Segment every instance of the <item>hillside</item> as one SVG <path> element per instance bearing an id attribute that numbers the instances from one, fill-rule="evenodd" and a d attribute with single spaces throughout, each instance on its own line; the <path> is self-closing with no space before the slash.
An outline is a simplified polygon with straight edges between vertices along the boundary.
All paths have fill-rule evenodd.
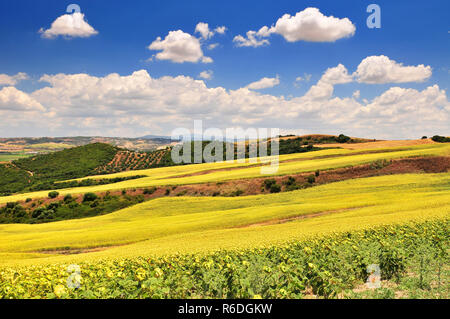
<path id="1" fill-rule="evenodd" d="M 299 136 L 293 135 L 279 136 L 280 141 L 287 140 L 292 140 L 301 141 L 305 143 L 316 144 L 327 144 L 342 143 L 340 144 L 347 143 L 358 143 L 375 142 L 377 139 L 367 139 L 354 137 L 350 137 L 343 134 L 337 135 L 312 134 L 308 135 Z"/>
<path id="2" fill-rule="evenodd" d="M 48 154 L 13 161 L 13 164 L 19 168 L 33 173 L 33 176 L 39 179 L 53 179 L 58 180 L 75 178 L 89 175 L 97 167 L 111 160 L 119 149 L 108 144 L 95 143 L 84 146 L 68 149 Z"/>
<path id="3" fill-rule="evenodd" d="M 84 177 L 94 173 L 96 168 L 110 162 L 118 151 L 117 148 L 108 144 L 95 143 L 84 146 L 76 147 L 48 154 L 39 155 L 27 158 L 15 160 L 10 163 L 0 165 L 0 194 L 9 194 L 22 191 L 28 188 L 35 189 L 51 189 L 51 183 L 62 180 Z M 41 184 L 41 187 L 36 186 Z"/>
<path id="4" fill-rule="evenodd" d="M 7 195 L 25 191 L 31 191 L 48 190 L 62 188 L 54 182 L 96 175 L 109 174 L 137 170 L 143 170 L 161 167 L 168 167 L 178 165 L 174 163 L 171 157 L 172 147 L 148 152 L 138 152 L 120 148 L 104 143 L 94 143 L 86 145 L 28 157 L 23 157 L 8 163 L 0 164 L 0 178 L 0 194 Z M 330 148 L 351 148 L 357 145 L 377 145 L 384 142 L 374 142 L 370 140 L 351 138 L 342 134 L 338 136 L 324 135 L 315 135 L 280 137 L 279 144 L 279 154 L 282 155 L 312 152 Z M 250 146 L 246 142 L 245 157 L 249 157 Z M 191 144 L 191 162 L 194 163 L 194 148 Z M 234 158 L 237 158 L 238 142 L 234 146 Z M 226 148 L 229 143 L 223 143 L 224 161 L 226 154 Z M 420 140 L 421 143 L 434 143 L 430 140 Z M 204 141 L 201 146 L 203 151 L 208 142 Z M 268 152 L 271 152 L 271 143 L 268 143 Z M 412 141 L 411 146 L 419 142 Z M 179 144 L 174 147 L 180 147 L 183 145 Z M 40 140 L 36 142 L 44 142 Z"/>

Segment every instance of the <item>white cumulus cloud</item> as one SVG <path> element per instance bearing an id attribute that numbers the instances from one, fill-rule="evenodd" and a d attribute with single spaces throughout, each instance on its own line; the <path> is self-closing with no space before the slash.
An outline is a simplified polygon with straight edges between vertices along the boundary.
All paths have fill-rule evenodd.
<path id="1" fill-rule="evenodd" d="M 156 59 L 163 60 L 169 60 L 176 63 L 192 62 L 195 63 L 200 61 L 204 63 L 211 63 L 213 59 L 204 56 L 199 39 L 181 30 L 170 31 L 164 40 L 159 37 L 147 47 L 151 50 L 162 51 L 156 54 Z"/>
<path id="2" fill-rule="evenodd" d="M 209 70 L 205 70 L 207 71 L 202 71 L 199 75 L 199 77 L 207 80 L 211 79 L 213 75 L 213 71 Z"/>
<path id="3" fill-rule="evenodd" d="M 214 34 L 214 32 L 212 31 L 210 31 L 208 23 L 200 22 L 199 22 L 196 27 L 195 30 L 196 33 L 200 33 L 203 39 L 207 39 L 211 38 Z"/>
<path id="4" fill-rule="evenodd" d="M 312 86 L 305 96 L 312 99 L 317 100 L 330 99 L 333 93 L 335 84 L 343 84 L 348 83 L 353 81 L 352 75 L 349 75 L 348 71 L 344 65 L 340 64 L 337 66 L 332 68 L 328 68 L 324 73 L 321 78 L 317 83 L 317 84 Z"/>
<path id="5" fill-rule="evenodd" d="M 269 78 L 265 77 L 257 81 L 253 82 L 246 86 L 246 88 L 250 89 L 255 90 L 270 88 L 271 88 L 278 85 L 280 82 L 278 75 L 277 77 L 273 78 Z"/>
<path id="6" fill-rule="evenodd" d="M 241 35 L 238 35 L 234 37 L 233 42 L 235 42 L 238 47 L 257 47 L 265 45 L 268 45 L 270 42 L 266 39 L 262 39 L 258 37 L 257 32 L 249 30 L 246 34 L 246 38 Z"/>
<path id="7" fill-rule="evenodd" d="M 215 28 L 215 32 L 221 34 L 225 34 L 225 33 L 227 29 L 225 26 L 220 26 Z"/>
<path id="8" fill-rule="evenodd" d="M 40 29 L 41 37 L 49 39 L 53 39 L 59 36 L 70 37 L 80 37 L 84 38 L 93 36 L 99 33 L 92 26 L 88 24 L 83 13 L 77 12 L 72 13 L 74 14 L 65 14 L 59 17 L 52 23 L 50 28 L 46 30 L 42 28 Z"/>
<path id="9" fill-rule="evenodd" d="M 238 46 L 249 46 L 256 47 L 270 43 L 265 39 L 272 34 L 278 34 L 284 37 L 286 41 L 291 42 L 303 41 L 314 42 L 333 42 L 340 39 L 353 36 L 356 30 L 355 25 L 347 18 L 337 18 L 333 16 L 325 16 L 316 8 L 309 7 L 297 13 L 293 16 L 286 14 L 279 18 L 275 24 L 270 27 L 266 26 L 261 27 L 258 32 L 252 31 L 247 31 L 247 38 L 240 35 L 236 36 L 234 39 Z"/>
<path id="10" fill-rule="evenodd" d="M 390 59 L 387 56 L 381 55 L 379 56 L 370 56 L 364 59 L 359 65 L 355 74 L 359 82 L 374 84 L 391 83 L 422 82 L 430 78 L 432 74 L 432 70 L 430 66 L 421 65 L 413 66 L 405 66 L 402 64 Z"/>
<path id="11" fill-rule="evenodd" d="M 26 73 L 20 72 L 15 75 L 9 76 L 11 75 L 4 74 L 0 74 L 0 86 L 6 85 L 10 86 L 14 86 L 15 85 L 19 82 L 23 80 L 27 80 L 29 77 Z"/>
<path id="12" fill-rule="evenodd" d="M 200 33 L 202 38 L 205 40 L 207 40 L 214 36 L 216 33 L 221 34 L 225 34 L 227 28 L 225 26 L 221 26 L 217 27 L 213 30 L 210 30 L 209 25 L 208 23 L 200 22 L 196 25 L 195 32 L 196 33 Z"/>
<path id="13" fill-rule="evenodd" d="M 0 92 L 0 110 L 17 111 L 45 111 L 45 108 L 41 104 L 31 97 L 26 93 L 19 90 L 13 87 L 4 87 Z"/>
<path id="14" fill-rule="evenodd" d="M 218 87 L 208 87 L 203 79 L 198 80 L 188 76 L 166 76 L 154 78 L 144 69 L 128 75 L 121 75 L 114 73 L 100 77 L 87 74 L 59 74 L 42 76 L 41 80 L 46 86 L 28 94 L 11 87 L 0 90 L 0 136 L 23 135 L 82 135 L 141 136 L 150 132 L 170 135 L 171 130 L 178 127 L 192 128 L 193 119 L 204 119 L 204 127 L 278 127 L 286 130 L 295 129 L 307 133 L 335 134 L 344 131 L 347 135 L 375 138 L 419 138 L 423 135 L 450 135 L 450 104 L 445 91 L 435 84 L 420 90 L 408 88 L 392 87 L 376 97 L 367 99 L 363 96 L 356 100 L 353 96 L 333 96 L 334 86 L 346 83 L 351 80 L 347 70 L 342 64 L 324 71 L 320 80 L 303 96 L 287 97 L 260 93 L 257 88 L 268 87 L 278 82 L 276 77 L 261 82 L 252 89 L 246 87 L 235 90 Z M 31 110 L 28 112 L 15 112 L 11 110 Z"/>

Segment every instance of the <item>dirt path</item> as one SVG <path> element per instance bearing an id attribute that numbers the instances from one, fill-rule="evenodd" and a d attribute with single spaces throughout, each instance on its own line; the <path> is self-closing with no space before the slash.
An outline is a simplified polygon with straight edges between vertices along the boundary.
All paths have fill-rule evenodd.
<path id="1" fill-rule="evenodd" d="M 258 223 L 250 224 L 242 226 L 236 227 L 234 228 L 242 228 L 257 227 L 273 225 L 278 224 L 282 224 L 298 220 L 313 218 L 332 214 L 345 212 L 357 209 L 363 207 L 354 207 L 356 208 L 344 209 L 336 210 L 332 211 L 328 211 L 316 213 L 300 215 L 281 219 L 276 219 L 262 222 Z"/>

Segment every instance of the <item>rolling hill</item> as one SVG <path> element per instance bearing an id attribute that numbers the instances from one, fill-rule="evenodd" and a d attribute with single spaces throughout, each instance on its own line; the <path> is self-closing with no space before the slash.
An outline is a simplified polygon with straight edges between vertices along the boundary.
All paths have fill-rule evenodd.
<path id="1" fill-rule="evenodd" d="M 330 297 L 361 296 L 357 289 L 367 277 L 366 269 L 369 264 L 381 264 L 383 280 L 403 294 L 421 293 L 430 296 L 446 296 L 445 289 L 411 286 L 426 259 L 434 275 L 447 259 L 450 192 L 450 143 L 433 143 L 429 140 L 407 141 L 383 141 L 339 144 L 324 140 L 325 148 L 319 149 L 293 137 L 280 156 L 278 171 L 268 176 L 261 175 L 261 170 L 267 163 L 265 158 L 248 159 L 244 162 L 235 161 L 172 166 L 135 170 L 138 166 L 131 164 L 143 159 L 126 151 L 101 144 L 49 154 L 44 157 L 21 159 L 13 169 L 25 174 L 22 178 L 70 178 L 60 184 L 91 180 L 116 182 L 56 189 L 56 198 L 49 198 L 48 190 L 0 197 L 0 206 L 12 213 L 18 205 L 27 209 L 26 214 L 59 212 L 56 219 L 39 224 L 0 224 L 0 297 L 31 297 L 44 295 L 51 298 L 117 297 L 116 292 L 123 298 L 178 298 L 219 297 L 236 298 L 301 296 Z M 84 282 L 79 290 L 67 290 L 63 285 L 67 276 L 65 269 L 70 264 L 79 266 Z M 96 175 L 97 169 L 123 162 L 126 170 L 119 173 Z M 65 161 L 72 150 L 81 159 L 69 165 L 57 165 Z M 32 285 L 36 277 L 42 278 L 42 285 Z M 430 276 L 430 282 L 442 281 L 437 275 Z M 76 215 L 61 219 L 62 214 L 71 213 Z M 69 177 L 86 174 L 74 180 Z"/>

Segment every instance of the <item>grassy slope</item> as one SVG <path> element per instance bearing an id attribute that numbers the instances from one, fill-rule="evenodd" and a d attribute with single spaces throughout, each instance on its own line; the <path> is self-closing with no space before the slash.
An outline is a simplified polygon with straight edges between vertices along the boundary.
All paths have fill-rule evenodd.
<path id="1" fill-rule="evenodd" d="M 252 167 L 253 163 L 242 163 L 224 162 L 160 168 L 147 170 L 139 170 L 100 176 L 97 178 L 109 178 L 139 175 L 147 175 L 148 177 L 106 185 L 61 190 L 60 194 L 93 192 L 153 186 L 178 185 L 211 182 L 217 182 L 234 179 L 261 177 L 261 167 Z M 330 149 L 321 151 L 307 153 L 284 155 L 280 155 L 280 166 L 276 175 L 283 175 L 351 166 L 368 163 L 382 159 L 391 159 L 417 156 L 450 155 L 450 144 L 427 144 L 423 145 L 397 148 L 376 149 L 380 153 L 360 154 L 369 150 Z M 21 194 L 5 197 L 0 197 L 0 203 L 21 200 L 28 198 L 47 197 L 48 190 L 25 194 Z M 201 174 L 187 177 L 179 177 L 188 174 Z M 324 156 L 335 156 L 327 158 L 319 158 Z M 233 170 L 219 170 L 233 168 Z"/>
<path id="2" fill-rule="evenodd" d="M 95 168 L 110 161 L 114 156 L 118 149 L 108 144 L 95 143 L 84 146 L 67 149 L 62 151 L 14 161 L 15 166 L 27 171 L 33 172 L 36 178 L 45 179 L 67 179 L 86 176 L 93 172 Z"/>
<path id="3" fill-rule="evenodd" d="M 386 176 L 345 181 L 287 193 L 233 198 L 162 198 L 134 206 L 112 214 L 92 218 L 37 225 L 0 225 L 0 260 L 6 263 L 15 263 L 24 258 L 40 257 L 41 262 L 77 261 L 101 257 L 133 256 L 153 254 L 159 255 L 180 252 L 204 252 L 217 249 L 250 247 L 282 242 L 304 236 L 343 230 L 359 229 L 375 225 L 402 222 L 413 219 L 425 219 L 448 216 L 450 209 L 450 173 L 438 174 L 413 174 Z M 136 243 L 95 253 L 58 257 L 34 254 L 41 249 L 96 247 Z M 235 228 L 265 221 L 322 212 L 338 211 L 331 214 L 277 225 Z M 35 259 L 22 262 L 37 262 Z"/>
<path id="4" fill-rule="evenodd" d="M 22 192 L 29 187 L 39 184 L 46 186 L 38 189 L 50 189 L 46 185 L 52 181 L 83 177 L 92 174 L 95 168 L 108 162 L 112 159 L 117 151 L 117 148 L 107 144 L 94 143 L 89 145 L 68 149 L 58 152 L 25 158 L 20 158 L 15 160 L 10 164 L 0 164 L 0 194 L 8 194 Z M 7 166 L 15 168 L 7 170 Z M 15 183 L 10 183 L 12 179 Z"/>

